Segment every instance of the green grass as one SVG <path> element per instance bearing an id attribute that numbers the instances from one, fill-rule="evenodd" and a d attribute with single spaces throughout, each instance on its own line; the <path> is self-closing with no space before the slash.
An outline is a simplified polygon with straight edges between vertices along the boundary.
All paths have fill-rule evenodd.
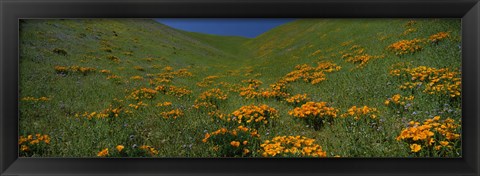
<path id="1" fill-rule="evenodd" d="M 416 156 L 405 143 L 394 140 L 410 120 L 421 121 L 436 115 L 461 120 L 461 101 L 435 95 L 426 94 L 419 91 L 413 93 L 397 88 L 405 81 L 389 75 L 391 65 L 401 62 L 411 62 L 413 67 L 420 66 L 455 69 L 461 68 L 461 24 L 459 19 L 415 19 L 416 23 L 411 26 L 417 30 L 406 35 L 401 35 L 406 29 L 405 24 L 411 19 L 310 19 L 298 20 L 277 27 L 253 39 L 209 35 L 176 30 L 151 20 L 127 19 L 108 20 L 104 19 L 89 20 L 22 20 L 20 26 L 20 97 L 51 97 L 50 101 L 40 102 L 19 101 L 20 120 L 20 135 L 42 133 L 51 136 L 51 143 L 38 152 L 28 155 L 35 157 L 95 157 L 104 147 L 113 151 L 115 146 L 120 144 L 126 147 L 149 145 L 158 150 L 158 157 L 217 157 L 222 156 L 211 150 L 213 144 L 201 142 L 206 132 L 211 132 L 227 125 L 213 119 L 205 112 L 201 112 L 191 107 L 202 92 L 217 87 L 227 93 L 228 98 L 218 106 L 223 113 L 231 113 L 244 105 L 265 104 L 278 110 L 280 117 L 272 120 L 273 124 L 259 129 L 260 140 L 266 140 L 283 135 L 299 135 L 314 139 L 326 151 L 328 156 L 357 157 L 403 157 Z M 224 82 L 246 86 L 241 80 L 258 79 L 264 83 L 259 88 L 266 88 L 293 70 L 296 65 L 305 64 L 315 66 L 318 61 L 330 61 L 342 67 L 339 72 L 326 73 L 327 80 L 314 85 L 299 80 L 288 84 L 291 95 L 306 93 L 314 101 L 326 101 L 343 113 L 350 107 L 367 105 L 378 109 L 380 121 L 376 130 L 363 123 L 355 124 L 355 131 L 346 130 L 353 124 L 338 118 L 318 131 L 287 113 L 295 107 L 275 99 L 248 99 L 215 83 Z M 187 77 L 176 77 L 168 84 L 192 90 L 192 94 L 180 98 L 170 95 L 158 94 L 153 100 L 142 100 L 150 106 L 116 118 L 96 119 L 76 118 L 74 114 L 82 114 L 86 112 L 101 111 L 113 104 L 115 98 L 123 100 L 122 106 L 128 109 L 128 104 L 137 102 L 125 98 L 133 89 L 142 87 L 155 88 L 148 83 L 147 74 L 159 74 L 165 66 L 172 66 L 175 70 L 185 68 L 194 75 Z M 425 44 L 421 51 L 403 56 L 397 56 L 386 49 L 390 44 L 404 39 L 425 38 L 439 32 L 450 32 L 450 37 L 435 44 Z M 361 45 L 369 55 L 384 55 L 384 58 L 371 60 L 362 68 L 341 58 L 341 52 L 347 51 L 353 45 Z M 398 114 L 384 105 L 386 99 L 397 93 L 415 96 L 415 109 L 408 113 Z M 79 73 L 57 74 L 53 67 L 74 65 L 96 68 L 96 72 L 85 75 Z M 185 115 L 175 119 L 163 119 L 160 114 L 172 108 L 182 109 Z M 114 74 L 122 77 L 120 83 L 106 79 L 107 75 L 97 72 L 102 69 L 110 70 Z M 200 87 L 195 84 L 212 75 L 220 76 L 206 87 Z M 172 101 L 172 107 L 164 109 L 154 106 L 159 102 Z M 137 75 L 146 78 L 138 82 L 129 78 Z M 117 56 L 121 62 L 109 61 L 108 56 Z M 52 52 L 56 49 L 66 51 L 65 55 Z M 135 70 L 134 66 L 141 66 L 145 71 Z M 348 41 L 352 43 L 347 46 L 340 45 Z M 452 156 L 461 156 L 461 150 Z M 311 55 L 319 49 L 319 54 Z"/>

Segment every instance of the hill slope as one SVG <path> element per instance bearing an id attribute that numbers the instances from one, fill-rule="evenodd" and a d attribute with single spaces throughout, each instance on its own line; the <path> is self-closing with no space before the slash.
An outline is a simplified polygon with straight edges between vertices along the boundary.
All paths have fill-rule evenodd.
<path id="1" fill-rule="evenodd" d="M 439 156 L 426 153 L 412 153 L 406 143 L 395 139 L 411 120 L 420 122 L 438 115 L 443 119 L 449 117 L 459 122 L 461 118 L 461 99 L 454 95 L 458 87 L 448 82 L 460 77 L 461 53 L 460 20 L 450 19 L 311 19 L 299 20 L 279 26 L 253 39 L 208 35 L 177 30 L 150 20 L 26 20 L 21 22 L 20 43 L 20 95 L 23 99 L 20 104 L 20 135 L 40 133 L 50 135 L 52 142 L 40 151 L 22 153 L 26 156 L 53 156 L 84 157 L 93 156 L 106 147 L 112 151 L 116 145 L 134 146 L 147 145 L 156 149 L 159 157 L 202 157 L 235 156 L 219 152 L 217 147 L 230 144 L 214 144 L 202 141 L 205 135 L 222 127 L 233 128 L 239 125 L 226 120 L 238 120 L 234 112 L 243 106 L 264 104 L 277 110 L 278 114 L 265 126 L 258 127 L 259 141 L 251 141 L 248 156 L 260 156 L 264 155 L 259 143 L 277 136 L 299 135 L 315 139 L 328 156 L 365 157 Z M 335 115 L 348 117 L 352 107 L 372 107 L 376 118 L 371 121 L 353 121 L 348 118 L 336 118 L 324 121 L 322 125 L 311 124 L 296 117 L 291 111 L 302 104 L 288 103 L 300 94 L 306 94 L 310 101 L 324 102 L 338 110 Z M 432 67 L 431 73 L 417 88 L 403 89 L 398 88 L 408 82 L 418 83 L 408 72 L 420 66 Z M 384 105 L 396 95 L 416 97 L 401 106 Z M 441 85 L 437 91 L 427 90 L 436 73 L 442 75 L 449 73 L 451 78 L 442 78 L 430 85 Z M 461 156 L 461 150 L 445 151 L 441 156 Z M 452 139 L 449 144 L 455 149 L 461 148 L 460 142 Z M 391 49 L 398 45 L 408 47 L 404 50 Z M 140 156 L 135 151 L 121 156 Z M 102 113 L 108 118 L 96 118 Z M 35 100 L 40 97 L 47 97 L 47 100 Z M 257 128 L 245 122 L 245 126 Z M 213 91 L 217 87 L 221 93 Z"/>

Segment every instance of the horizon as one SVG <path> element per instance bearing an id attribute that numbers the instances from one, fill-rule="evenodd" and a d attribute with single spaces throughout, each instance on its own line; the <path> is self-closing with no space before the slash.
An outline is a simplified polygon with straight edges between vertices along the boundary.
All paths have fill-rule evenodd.
<path id="1" fill-rule="evenodd" d="M 287 23 L 296 20 L 289 18 L 225 18 L 156 18 L 155 21 L 173 28 L 181 30 L 190 32 L 194 32 L 213 35 L 226 36 L 233 36 L 249 38 L 254 38 L 274 28 Z"/>

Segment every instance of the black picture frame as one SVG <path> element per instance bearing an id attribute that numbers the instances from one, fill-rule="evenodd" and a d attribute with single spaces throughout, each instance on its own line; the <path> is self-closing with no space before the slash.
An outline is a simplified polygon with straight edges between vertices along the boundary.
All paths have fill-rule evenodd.
<path id="1" fill-rule="evenodd" d="M 191 0 L 145 0 L 141 1 L 129 0 L 120 1 L 96 0 L 0 0 L 0 32 L 1 36 L 0 85 L 0 175 L 479 175 L 479 130 L 480 96 L 479 92 L 480 24 L 480 4 L 478 0 L 314 0 Z M 231 18 L 236 17 L 249 18 L 253 17 L 274 18 L 438 18 L 462 18 L 462 84 L 463 142 L 463 158 L 432 159 L 420 158 L 339 158 L 314 159 L 310 158 L 292 159 L 244 158 L 191 158 L 125 159 L 91 158 L 80 159 L 72 158 L 18 158 L 17 132 L 18 128 L 18 24 L 20 18 L 156 18 L 160 17 L 195 17 L 207 18 L 212 17 Z"/>

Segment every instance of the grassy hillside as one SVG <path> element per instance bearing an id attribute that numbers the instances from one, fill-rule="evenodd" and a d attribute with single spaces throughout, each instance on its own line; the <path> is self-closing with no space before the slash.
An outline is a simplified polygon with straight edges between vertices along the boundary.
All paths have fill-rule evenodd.
<path id="1" fill-rule="evenodd" d="M 290 156 L 389 157 L 461 157 L 461 47 L 460 20 L 450 19 L 311 19 L 299 20 L 279 26 L 253 39 L 208 35 L 177 30 L 150 20 L 100 20 L 25 20 L 20 23 L 20 136 L 20 141 L 28 141 L 20 146 L 20 156 L 74 157 L 117 156 L 130 157 L 148 156 L 161 157 Z M 301 136 L 309 139 L 284 138 L 280 136 Z M 281 150 L 276 144 L 291 142 Z M 40 137 L 42 142 L 29 142 Z M 237 128 L 240 124 L 250 129 Z M 35 134 L 49 135 L 44 137 Z"/>

